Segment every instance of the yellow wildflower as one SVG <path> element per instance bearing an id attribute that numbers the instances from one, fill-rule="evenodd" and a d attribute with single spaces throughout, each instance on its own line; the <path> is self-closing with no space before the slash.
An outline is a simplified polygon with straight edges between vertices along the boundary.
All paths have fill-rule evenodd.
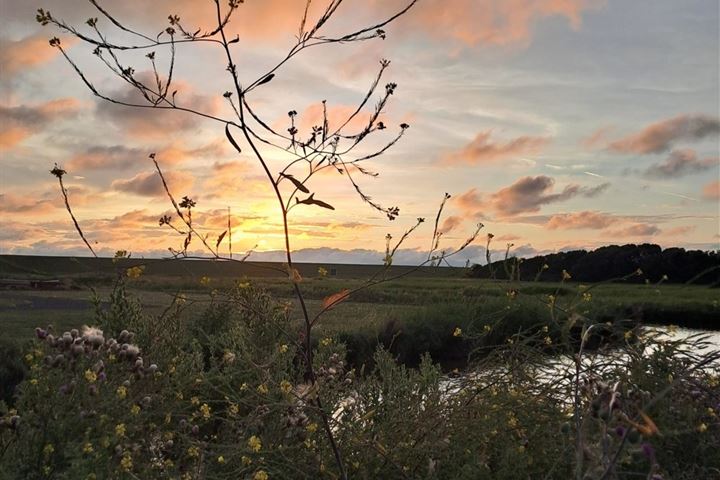
<path id="1" fill-rule="evenodd" d="M 47 456 L 51 455 L 55 450 L 53 444 L 46 444 L 44 448 L 43 449 L 43 453 Z"/>
<path id="2" fill-rule="evenodd" d="M 542 327 L 542 331 L 545 333 L 548 333 L 549 329 L 550 328 L 546 325 Z"/>
<path id="3" fill-rule="evenodd" d="M 332 342 L 332 338 L 326 337 L 321 340 L 320 343 L 323 346 L 327 346 L 331 344 Z"/>
<path id="4" fill-rule="evenodd" d="M 269 478 L 268 474 L 263 470 L 259 470 L 254 474 L 253 479 L 254 480 L 268 480 Z"/>
<path id="5" fill-rule="evenodd" d="M 266 385 L 264 383 L 257 386 L 257 392 L 261 394 L 266 394 L 268 393 L 268 389 Z"/>
<path id="6" fill-rule="evenodd" d="M 285 380 L 284 380 L 280 382 L 280 390 L 285 394 L 289 394 L 292 389 L 292 385 L 289 381 Z"/>
<path id="7" fill-rule="evenodd" d="M 87 382 L 90 383 L 94 383 L 97 379 L 97 374 L 91 370 L 90 371 L 89 369 L 84 372 L 84 376 Z"/>
<path id="8" fill-rule="evenodd" d="M 133 266 L 135 267 L 128 268 L 126 272 L 127 277 L 132 278 L 130 279 L 135 279 L 139 278 L 142 274 L 145 268 L 144 266 Z"/>
<path id="9" fill-rule="evenodd" d="M 192 398 L 191 396 L 191 404 L 194 405 L 199 405 L 200 401 L 198 397 L 197 396 L 193 396 Z"/>
<path id="10" fill-rule="evenodd" d="M 136 415 L 140 413 L 140 406 L 136 404 L 133 404 L 130 410 L 130 411 L 132 415 Z"/>
<path id="11" fill-rule="evenodd" d="M 32 363 L 34 359 L 34 356 L 30 353 L 29 353 L 25 355 L 25 359 L 28 364 Z"/>
<path id="12" fill-rule="evenodd" d="M 256 436 L 254 435 L 249 438 L 248 442 L 247 442 L 250 449 L 256 453 L 260 451 L 262 447 L 262 443 L 260 439 Z"/>
<path id="13" fill-rule="evenodd" d="M 116 391 L 117 396 L 121 399 L 122 399 L 126 398 L 127 394 L 127 388 L 124 386 L 119 386 Z"/>
<path id="14" fill-rule="evenodd" d="M 133 468 L 133 464 L 132 459 L 130 452 L 125 452 L 124 451 L 123 456 L 120 463 L 120 466 L 123 471 L 129 471 Z"/>
<path id="15" fill-rule="evenodd" d="M 209 277 L 205 276 L 204 276 L 200 278 L 199 282 L 202 286 L 206 286 L 210 284 L 211 280 Z"/>
<path id="16" fill-rule="evenodd" d="M 462 334 L 462 329 L 458 327 L 456 327 L 453 332 L 453 336 L 456 337 L 460 337 Z"/>
<path id="17" fill-rule="evenodd" d="M 239 408 L 237 404 L 231 403 L 228 408 L 228 412 L 232 415 L 237 415 L 239 412 Z"/>
<path id="18" fill-rule="evenodd" d="M 210 418 L 211 413 L 211 409 L 207 403 L 204 403 L 199 409 L 201 417 L 206 420 Z"/>
<path id="19" fill-rule="evenodd" d="M 220 464 L 224 464 L 225 462 L 225 460 L 223 456 L 222 455 L 217 457 L 217 462 Z"/>
<path id="20" fill-rule="evenodd" d="M 631 330 L 629 330 L 625 332 L 624 335 L 625 340 L 629 340 L 632 337 L 633 333 Z"/>
<path id="21" fill-rule="evenodd" d="M 311 423 L 306 426 L 306 430 L 310 433 L 315 433 L 313 432 L 317 431 L 318 426 L 317 423 L 313 423 L 315 422 Z"/>
<path id="22" fill-rule="evenodd" d="M 38 380 L 34 378 L 30 380 L 30 384 L 32 385 L 36 385 L 38 384 Z"/>
<path id="23" fill-rule="evenodd" d="M 83 453 L 89 454 L 93 452 L 94 450 L 94 449 L 91 443 L 88 442 L 84 444 L 83 449 Z"/>
<path id="24" fill-rule="evenodd" d="M 115 430 L 115 434 L 119 437 L 124 437 L 126 433 L 126 428 L 124 423 L 121 423 L 116 425 Z"/>
<path id="25" fill-rule="evenodd" d="M 492 329 L 491 326 L 486 324 L 483 328 L 484 332 L 489 333 L 491 330 Z"/>
<path id="26" fill-rule="evenodd" d="M 252 459 L 250 457 L 243 455 L 241 458 L 241 463 L 245 466 L 247 466 L 251 464 L 252 463 Z"/>
<path id="27" fill-rule="evenodd" d="M 279 346 L 279 352 L 282 353 L 286 353 L 288 350 L 288 346 L 285 344 L 283 344 Z"/>
<path id="28" fill-rule="evenodd" d="M 586 292 L 582 294 L 583 301 L 588 302 L 590 302 L 592 299 L 592 294 L 587 292 Z"/>
<path id="29" fill-rule="evenodd" d="M 191 458 L 198 458 L 200 454 L 199 448 L 195 446 L 190 446 L 187 451 L 187 455 Z"/>
<path id="30" fill-rule="evenodd" d="M 552 343 L 552 339 L 548 336 L 547 335 L 544 339 L 544 343 L 547 345 L 551 345 Z"/>
<path id="31" fill-rule="evenodd" d="M 706 432 L 708 428 L 706 424 L 705 423 L 701 423 L 697 428 L 697 431 L 701 433 Z"/>

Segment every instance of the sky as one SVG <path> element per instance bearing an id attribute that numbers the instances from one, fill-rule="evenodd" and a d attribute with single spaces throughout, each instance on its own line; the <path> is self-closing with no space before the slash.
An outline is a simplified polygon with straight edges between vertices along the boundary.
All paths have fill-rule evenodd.
<path id="1" fill-rule="evenodd" d="M 527 256 L 563 250 L 642 242 L 704 250 L 720 249 L 720 19 L 718 2 L 707 0 L 420 0 L 405 15 L 383 28 L 385 37 L 305 49 L 276 71 L 273 79 L 248 93 L 247 102 L 268 126 L 288 137 L 289 111 L 296 111 L 297 137 L 307 142 L 314 126 L 322 125 L 322 101 L 326 102 L 330 129 L 339 127 L 360 104 L 379 71 L 381 59 L 391 60 L 374 95 L 342 132 L 353 135 L 363 130 L 390 81 L 397 85 L 378 118 L 387 128 L 375 131 L 343 158 L 346 163 L 378 151 L 408 125 L 400 140 L 381 155 L 359 163 L 373 176 L 348 168 L 320 170 L 306 187 L 335 210 L 302 203 L 289 213 L 291 247 L 304 261 L 381 263 L 388 233 L 395 243 L 420 217 L 428 219 L 402 244 L 397 263 L 421 262 L 431 247 L 435 215 L 445 192 L 451 194 L 439 223 L 441 250 L 451 251 L 465 241 L 478 223 L 485 224 L 478 242 L 454 259 L 455 264 L 484 261 L 486 234 L 493 233 L 492 250 Z M 184 112 L 119 106 L 95 97 L 48 39 L 57 36 L 68 54 L 99 93 L 123 101 L 145 101 L 92 52 L 94 47 L 51 25 L 36 23 L 36 8 L 43 8 L 87 36 L 96 35 L 85 21 L 98 16 L 97 28 L 113 43 L 139 44 L 144 42 L 118 29 L 86 0 L 0 1 L 0 254 L 89 255 L 67 212 L 56 178 L 49 173 L 55 163 L 68 172 L 64 179 L 72 209 L 89 242 L 101 256 L 125 249 L 135 256 L 168 256 L 169 248 L 182 249 L 183 237 L 157 221 L 166 214 L 182 229 L 148 155 L 155 153 L 173 196 L 195 199 L 194 224 L 212 243 L 226 229 L 229 206 L 235 254 L 253 249 L 252 260 L 280 260 L 284 241 L 281 218 L 272 186 L 239 130 L 234 130 L 242 151 L 239 155 L 225 139 L 225 123 Z M 294 46 L 305 3 L 299 0 L 244 0 L 227 27 L 242 86 L 264 76 Z M 221 46 L 197 42 L 178 45 L 173 75 L 176 104 L 223 120 L 238 121 L 223 94 L 233 88 Z M 168 26 L 168 15 L 178 15 L 187 30 L 211 30 L 215 13 L 213 0 L 138 0 L 100 3 L 121 23 L 153 38 Z M 374 24 L 403 8 L 404 0 L 345 0 L 318 34 L 330 38 Z M 152 49 L 117 52 L 120 64 L 134 69 L 134 78 L 154 82 L 150 60 L 144 55 L 154 50 L 161 81 L 166 81 L 170 49 L 162 45 Z M 277 140 L 278 147 L 261 145 L 260 150 L 274 176 L 295 157 L 289 141 Z M 361 199 L 348 177 L 348 171 L 363 193 L 384 208 L 398 206 L 400 214 L 393 222 Z M 314 0 L 306 24 L 311 25 L 328 1 Z M 299 163 L 288 171 L 301 179 L 308 167 Z M 188 251 L 203 255 L 200 242 L 194 241 Z M 284 196 L 292 191 L 288 180 L 279 184 Z M 227 236 L 220 245 L 220 254 L 228 254 Z"/>

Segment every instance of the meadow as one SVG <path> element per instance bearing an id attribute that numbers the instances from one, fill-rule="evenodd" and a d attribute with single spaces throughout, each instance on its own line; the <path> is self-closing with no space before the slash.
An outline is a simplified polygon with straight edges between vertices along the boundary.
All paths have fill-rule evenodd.
<path id="1" fill-rule="evenodd" d="M 324 299 L 347 288 L 352 292 L 347 299 L 326 313 L 316 327 L 319 335 L 337 336 L 347 343 L 351 360 L 360 363 L 370 360 L 378 345 L 391 346 L 404 363 L 416 365 L 424 352 L 429 351 L 435 360 L 455 365 L 479 345 L 469 341 L 460 346 L 452 334 L 456 327 L 468 332 L 481 332 L 489 325 L 497 335 L 491 338 L 483 337 L 484 346 L 514 333 L 553 325 L 552 308 L 576 309 L 593 322 L 622 322 L 629 329 L 638 324 L 668 325 L 711 330 L 720 330 L 720 290 L 704 286 L 673 284 L 630 284 L 623 281 L 592 285 L 571 282 L 524 282 L 467 278 L 465 269 L 394 267 L 386 270 L 382 266 L 298 264 L 306 303 L 311 310 L 318 310 Z M 59 331 L 85 324 L 92 325 L 95 313 L 94 298 L 106 305 L 118 276 L 142 261 L 125 259 L 114 263 L 109 259 L 34 257 L 3 257 L 0 262 L 5 277 L 26 278 L 30 276 L 62 279 L 63 287 L 57 290 L 0 290 L 0 319 L 7 338 L 19 341 L 30 336 L 35 328 L 51 325 Z M 268 292 L 275 299 L 292 305 L 300 328 L 299 310 L 291 282 L 275 270 L 279 264 L 202 261 L 152 261 L 146 263 L 142 274 L 136 278 L 125 278 L 127 293 L 151 316 L 160 314 L 180 295 L 187 299 L 185 316 L 190 319 L 239 283 Z M 391 280 L 362 289 L 367 280 L 379 273 Z"/>

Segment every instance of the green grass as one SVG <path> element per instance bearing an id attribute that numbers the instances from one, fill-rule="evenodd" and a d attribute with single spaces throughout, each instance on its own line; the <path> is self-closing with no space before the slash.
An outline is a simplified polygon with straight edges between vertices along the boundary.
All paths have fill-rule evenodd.
<path id="1" fill-rule="evenodd" d="M 490 323 L 498 320 L 492 314 L 509 306 L 508 291 L 515 288 L 519 293 L 514 302 L 529 323 L 541 312 L 546 313 L 549 294 L 556 296 L 560 308 L 575 304 L 580 312 L 598 321 L 623 317 L 640 318 L 644 323 L 676 324 L 681 326 L 720 329 L 720 290 L 700 286 L 605 284 L 593 287 L 591 301 L 583 303 L 581 294 L 588 286 L 570 283 L 562 284 L 524 282 L 510 284 L 505 282 L 459 278 L 406 277 L 353 293 L 349 299 L 326 314 L 319 323 L 319 331 L 324 335 L 344 335 L 359 333 L 369 336 L 379 336 L 391 323 L 406 329 L 415 321 L 423 324 L 462 325 Z M 91 291 L 85 288 L 77 290 L 47 291 L 0 291 L 0 323 L 7 338 L 22 339 L 31 334 L 35 326 L 53 325 L 59 330 L 92 322 Z M 212 278 L 208 287 L 181 277 L 148 275 L 129 282 L 129 291 L 136 296 L 149 314 L 156 314 L 169 304 L 175 293 L 184 292 L 195 304 L 192 309 L 202 309 L 211 291 L 230 288 L 235 280 L 230 278 Z M 353 289 L 363 284 L 362 279 L 306 278 L 301 285 L 311 311 L 317 311 L 323 298 L 346 288 Z M 291 284 L 284 278 L 257 278 L 249 280 L 272 293 L 275 298 L 294 302 Z M 105 286 L 97 290 L 101 298 L 107 298 L 111 287 Z M 293 314 L 299 318 L 300 308 L 294 308 Z"/>

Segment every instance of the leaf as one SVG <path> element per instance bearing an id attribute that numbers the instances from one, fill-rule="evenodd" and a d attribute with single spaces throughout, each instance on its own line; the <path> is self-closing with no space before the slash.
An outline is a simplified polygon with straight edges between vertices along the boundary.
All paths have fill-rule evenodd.
<path id="1" fill-rule="evenodd" d="M 334 307 L 343 301 L 347 300 L 349 298 L 350 290 L 348 289 L 344 289 L 323 299 L 322 305 L 323 309 L 328 310 Z"/>
<path id="2" fill-rule="evenodd" d="M 258 86 L 265 84 L 269 82 L 273 79 L 275 75 L 274 73 L 271 73 L 269 74 L 257 83 L 257 87 Z"/>
<path id="3" fill-rule="evenodd" d="M 219 235 L 217 240 L 216 243 L 216 248 L 218 248 L 221 242 L 227 233 L 227 230 L 225 230 Z"/>
<path id="4" fill-rule="evenodd" d="M 238 43 L 240 39 L 239 40 L 239 36 L 235 37 L 237 38 L 231 40 L 227 42 L 228 46 L 230 44 Z"/>
<path id="5" fill-rule="evenodd" d="M 315 205 L 319 206 L 326 209 L 335 210 L 335 208 L 329 204 L 325 202 L 320 200 L 314 199 L 314 194 L 313 192 L 307 199 L 301 200 L 297 200 L 296 198 L 296 202 L 300 204 Z"/>
<path id="6" fill-rule="evenodd" d="M 302 282 L 302 277 L 297 269 L 293 268 L 289 269 L 288 270 L 288 278 L 294 283 L 298 283 Z"/>
<path id="7" fill-rule="evenodd" d="M 229 130 L 229 123 L 226 123 L 225 131 L 226 135 L 226 136 L 230 142 L 237 151 L 238 153 L 242 153 L 242 151 L 240 147 L 232 136 Z"/>
<path id="8" fill-rule="evenodd" d="M 308 189 L 298 180 L 292 175 L 288 174 L 280 173 L 280 176 L 287 179 L 292 182 L 297 189 L 305 193 L 310 193 Z"/>

